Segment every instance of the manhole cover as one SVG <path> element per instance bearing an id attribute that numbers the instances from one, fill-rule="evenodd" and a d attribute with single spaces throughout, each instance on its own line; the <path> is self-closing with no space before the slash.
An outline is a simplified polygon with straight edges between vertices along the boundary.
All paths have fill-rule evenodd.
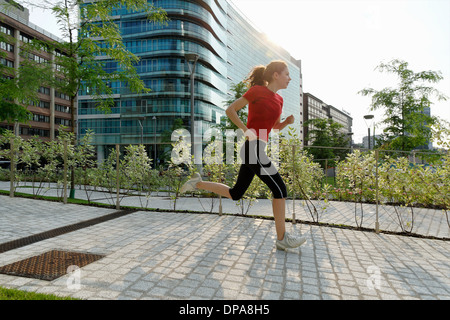
<path id="1" fill-rule="evenodd" d="M 4 274 L 37 279 L 51 281 L 67 274 L 67 271 L 70 266 L 76 266 L 80 268 L 98 260 L 104 257 L 103 255 L 99 255 L 64 251 L 52 250 L 54 251 L 47 252 L 40 255 L 29 258 L 4 266 L 0 267 L 0 274 Z"/>

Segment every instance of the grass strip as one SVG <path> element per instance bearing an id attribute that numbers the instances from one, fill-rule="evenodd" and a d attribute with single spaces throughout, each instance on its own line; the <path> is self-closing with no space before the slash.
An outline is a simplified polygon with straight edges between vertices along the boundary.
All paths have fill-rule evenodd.
<path id="1" fill-rule="evenodd" d="M 15 289 L 11 289 L 0 287 L 0 300 L 80 300 L 75 298 L 67 297 L 62 297 L 51 294 L 44 294 L 38 293 L 19 290 Z"/>

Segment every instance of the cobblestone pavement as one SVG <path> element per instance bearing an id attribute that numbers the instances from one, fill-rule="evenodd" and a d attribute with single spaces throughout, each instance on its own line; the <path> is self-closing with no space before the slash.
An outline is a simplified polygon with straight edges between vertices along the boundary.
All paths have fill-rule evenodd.
<path id="1" fill-rule="evenodd" d="M 435 240 L 300 224 L 293 226 L 288 222 L 288 230 L 293 229 L 306 235 L 307 243 L 299 248 L 283 252 L 275 249 L 275 229 L 273 220 L 222 215 L 200 214 L 164 213 L 139 211 L 122 217 L 5 252 L 0 254 L 0 267 L 8 264 L 55 249 L 100 254 L 105 257 L 80 269 L 77 274 L 68 274 L 52 281 L 47 281 L 0 274 L 0 286 L 85 299 L 161 299 L 212 300 L 245 299 L 268 300 L 331 299 L 450 299 L 450 242 L 441 240 Z M 0 243 L 108 214 L 116 210 L 0 196 Z"/>

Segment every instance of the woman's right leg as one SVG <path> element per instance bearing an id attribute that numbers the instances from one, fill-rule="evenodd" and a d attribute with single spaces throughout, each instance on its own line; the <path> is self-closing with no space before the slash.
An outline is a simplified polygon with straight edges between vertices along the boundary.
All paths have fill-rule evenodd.
<path id="1" fill-rule="evenodd" d="M 280 241 L 284 239 L 286 228 L 285 207 L 286 209 L 286 199 L 284 198 L 282 199 L 273 199 L 272 202 L 273 213 L 274 217 L 276 230 L 277 238 Z"/>

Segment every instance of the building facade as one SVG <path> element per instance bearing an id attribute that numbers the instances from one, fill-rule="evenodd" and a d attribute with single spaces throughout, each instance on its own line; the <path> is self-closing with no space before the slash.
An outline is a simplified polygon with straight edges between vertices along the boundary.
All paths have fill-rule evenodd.
<path id="1" fill-rule="evenodd" d="M 59 93 L 51 87 L 42 86 L 38 92 L 39 101 L 33 105 L 28 105 L 27 109 L 32 113 L 32 117 L 31 121 L 25 124 L 10 124 L 0 122 L 0 127 L 13 131 L 24 138 L 29 138 L 33 136 L 37 136 L 44 140 L 52 140 L 58 134 L 59 126 L 63 125 L 70 130 L 72 129 L 70 103 L 69 99 L 66 95 Z M 0 0 L 0 32 L 14 39 L 13 43 L 0 43 L 0 50 L 6 53 L 6 57 L 1 59 L 1 63 L 9 67 L 12 67 L 18 70 L 24 58 L 20 55 L 21 47 L 33 39 L 37 39 L 45 41 L 61 41 L 57 37 L 35 25 L 29 21 L 29 10 L 14 1 L 6 0 Z M 52 63 L 55 53 L 42 50 L 41 51 L 28 53 L 28 59 L 33 59 L 39 63 Z"/>
<path id="2" fill-rule="evenodd" d="M 243 81 L 254 66 L 268 63 L 273 60 L 285 60 L 289 65 L 292 81 L 289 88 L 279 92 L 285 100 L 283 118 L 293 113 L 296 119 L 295 128 L 301 131 L 302 112 L 301 63 L 283 49 L 269 43 L 232 4 L 225 0 L 154 0 L 154 6 L 163 8 L 167 12 L 169 20 L 166 26 L 147 22 L 144 14 L 130 13 L 120 7 L 112 13 L 122 33 L 124 43 L 127 49 L 141 58 L 136 68 L 141 78 L 152 91 L 147 94 L 132 94 L 124 84 L 113 83 L 114 90 L 115 106 L 110 114 L 106 115 L 95 109 L 95 104 L 88 92 L 80 92 L 78 99 L 78 132 L 81 137 L 89 128 L 95 132 L 94 143 L 97 147 L 98 160 L 104 159 L 108 154 L 108 150 L 116 144 L 135 144 L 143 142 L 148 148 L 149 154 L 154 155 L 156 146 L 157 158 L 164 151 L 168 132 L 170 136 L 175 120 L 181 119 L 184 128 L 190 131 L 193 124 L 191 120 L 190 67 L 193 63 L 188 61 L 185 55 L 195 55 L 199 58 L 196 63 L 194 88 L 195 136 L 200 144 L 203 133 L 214 124 L 220 123 L 227 107 L 225 101 L 230 100 L 234 94 L 230 92 L 231 85 Z M 104 57 L 107 68 L 114 70 L 118 67 L 116 63 Z"/>
<path id="3" fill-rule="evenodd" d="M 342 133 L 350 135 L 352 134 L 352 124 L 353 120 L 350 114 L 344 110 L 340 110 L 335 107 L 324 102 L 310 93 L 303 93 L 303 113 L 305 122 L 309 120 L 316 119 L 330 119 L 342 125 L 343 124 Z M 303 139 L 306 146 L 308 143 L 306 139 L 309 132 L 312 129 L 311 124 L 308 126 L 303 128 Z"/>
<path id="4" fill-rule="evenodd" d="M 344 110 L 340 110 L 336 108 L 331 105 L 327 105 L 327 114 L 328 118 L 342 125 L 343 126 L 342 131 L 342 132 L 347 134 L 352 132 L 352 124 L 353 120 L 351 116 L 351 114 Z"/>
<path id="5" fill-rule="evenodd" d="M 371 135 L 370 138 L 370 142 L 369 140 L 369 136 L 364 136 L 362 142 L 362 147 L 365 149 L 374 149 L 376 148 L 376 144 L 377 140 L 381 138 L 380 134 L 375 136 Z"/>

